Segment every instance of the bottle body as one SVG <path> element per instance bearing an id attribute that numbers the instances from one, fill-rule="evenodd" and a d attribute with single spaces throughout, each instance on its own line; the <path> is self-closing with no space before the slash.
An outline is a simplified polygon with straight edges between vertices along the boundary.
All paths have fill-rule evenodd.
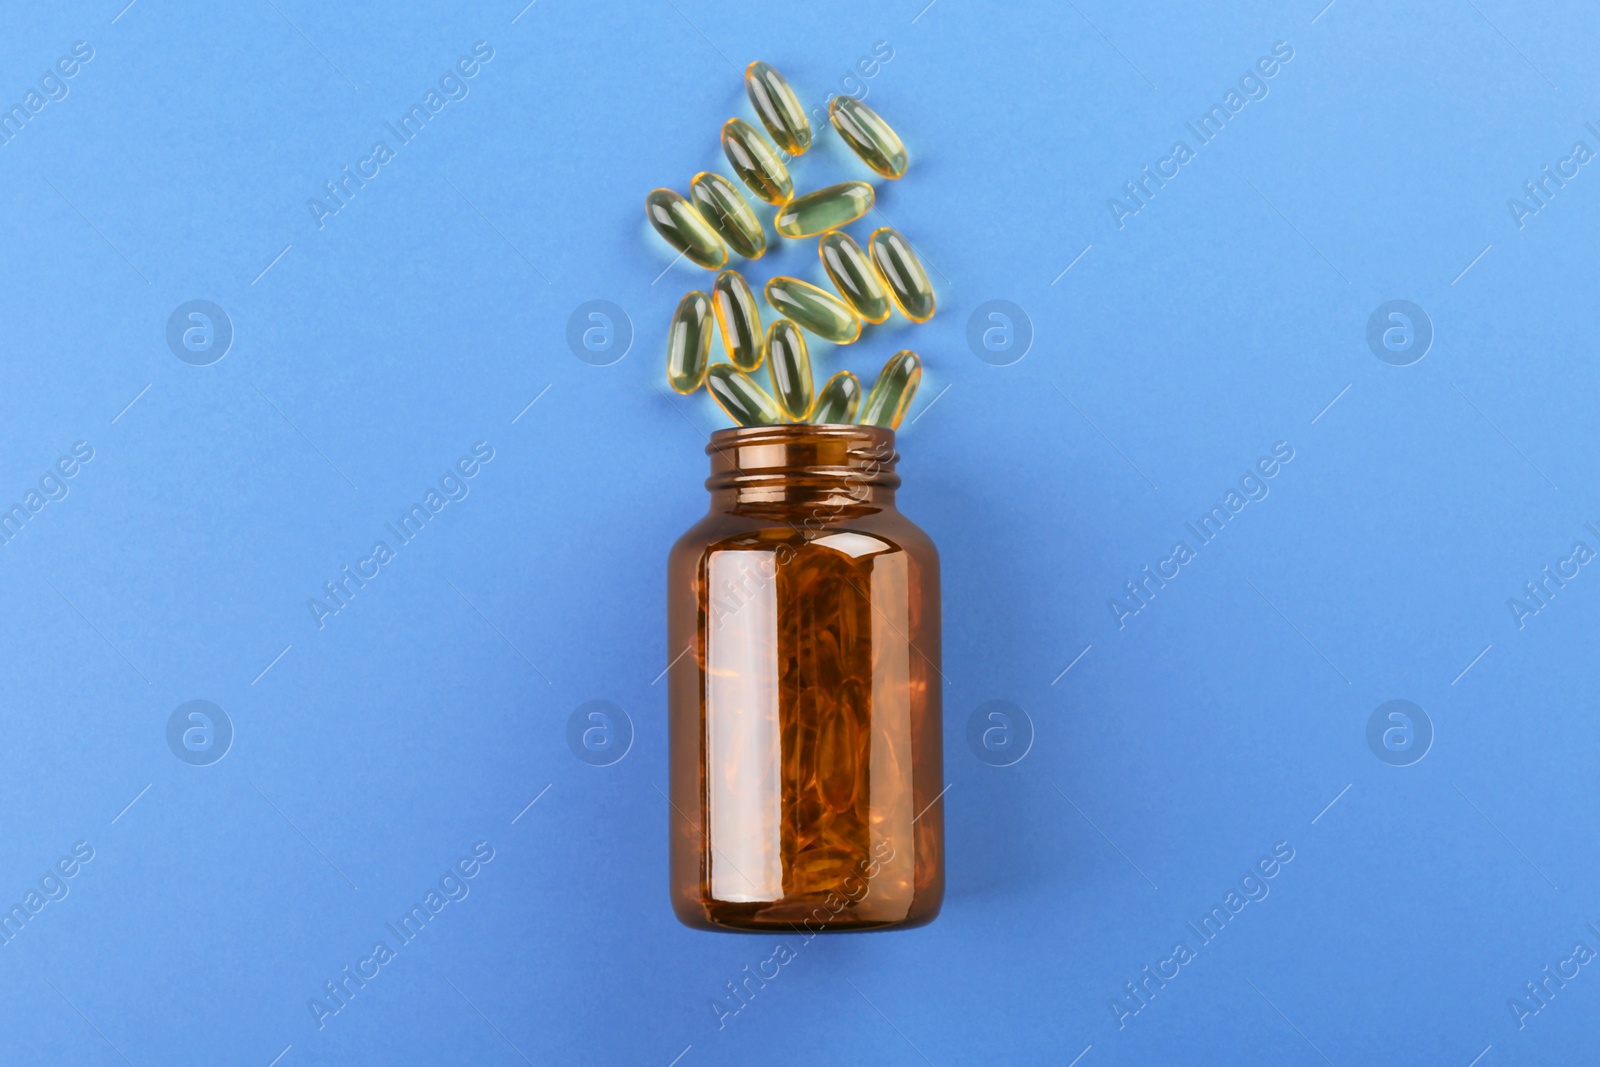
<path id="1" fill-rule="evenodd" d="M 942 753 L 938 558 L 931 540 L 894 508 L 894 432 L 867 426 L 782 425 L 721 430 L 712 438 L 712 509 L 671 550 L 668 590 L 670 757 L 671 894 L 678 917 L 692 927 L 741 930 L 855 930 L 923 924 L 936 916 L 943 894 Z"/>

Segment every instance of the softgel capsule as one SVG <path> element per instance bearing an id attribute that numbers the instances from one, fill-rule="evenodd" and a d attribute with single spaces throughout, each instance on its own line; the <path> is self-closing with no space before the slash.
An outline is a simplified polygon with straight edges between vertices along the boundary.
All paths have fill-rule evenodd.
<path id="1" fill-rule="evenodd" d="M 742 276 L 735 270 L 725 270 L 718 274 L 713 287 L 712 302 L 720 334 L 730 362 L 738 369 L 747 373 L 755 372 L 763 362 L 765 349 L 760 312 L 756 297 Z"/>
<path id="2" fill-rule="evenodd" d="M 791 156 L 799 156 L 809 148 L 812 142 L 812 132 L 804 109 L 787 81 L 770 65 L 757 60 L 747 67 L 745 78 L 747 93 L 754 109 L 776 144 Z"/>
<path id="3" fill-rule="evenodd" d="M 709 364 L 709 353 L 714 334 L 712 327 L 713 317 L 711 301 L 704 292 L 691 291 L 682 298 L 674 313 L 669 330 L 667 369 L 669 383 L 676 392 L 686 394 L 695 392 L 705 380 Z"/>
<path id="4" fill-rule="evenodd" d="M 838 344 L 850 344 L 860 336 L 861 324 L 853 311 L 839 299 L 816 286 L 796 278 L 779 276 L 770 280 L 764 288 L 767 300 L 780 316 L 786 317 L 825 340 Z"/>
<path id="5" fill-rule="evenodd" d="M 849 424 L 854 422 L 862 393 L 859 379 L 851 371 L 843 370 L 833 375 L 818 393 L 810 415 L 810 422 L 817 424 Z"/>
<path id="6" fill-rule="evenodd" d="M 909 407 L 921 378 L 921 359 L 914 351 L 902 350 L 890 358 L 881 371 L 861 410 L 860 420 L 862 424 L 879 426 L 891 429 L 897 428 Z"/>
<path id="7" fill-rule="evenodd" d="M 887 283 L 894 302 L 908 319 L 918 323 L 926 321 L 936 312 L 936 298 L 932 284 L 915 251 L 907 240 L 893 228 L 883 227 L 873 232 L 870 241 L 871 256 L 873 263 Z"/>
<path id="8" fill-rule="evenodd" d="M 727 249 L 721 238 L 690 202 L 671 189 L 659 188 L 652 191 L 646 198 L 646 215 L 658 233 L 671 245 L 686 257 L 700 266 L 713 270 L 722 268 L 727 261 Z"/>
<path id="9" fill-rule="evenodd" d="M 787 319 L 779 319 L 769 327 L 767 335 L 767 357 L 774 398 L 789 422 L 807 422 L 813 406 L 813 379 L 807 347 L 803 335 L 795 324 Z"/>
<path id="10" fill-rule="evenodd" d="M 869 183 L 861 181 L 849 181 L 824 188 L 793 199 L 782 206 L 775 216 L 774 223 L 779 234 L 787 238 L 805 238 L 847 225 L 862 217 L 872 208 L 875 198 L 873 187 Z"/>
<path id="11" fill-rule="evenodd" d="M 783 421 L 781 412 L 772 397 L 752 378 L 729 364 L 714 364 L 709 370 L 706 383 L 708 391 L 716 402 L 735 423 L 741 426 L 769 425 Z"/>
<path id="12" fill-rule="evenodd" d="M 860 101 L 848 96 L 837 96 L 830 102 L 830 117 L 832 125 L 859 158 L 881 176 L 891 179 L 899 179 L 906 173 L 908 158 L 903 143 L 891 127 L 872 109 Z"/>

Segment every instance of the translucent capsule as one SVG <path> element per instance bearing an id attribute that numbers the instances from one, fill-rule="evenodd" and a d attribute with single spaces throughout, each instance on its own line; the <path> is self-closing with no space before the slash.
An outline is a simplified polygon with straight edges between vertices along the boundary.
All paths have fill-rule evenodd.
<path id="1" fill-rule="evenodd" d="M 722 175 L 711 172 L 701 172 L 691 180 L 691 194 L 694 205 L 702 217 L 735 252 L 747 259 L 759 259 L 766 250 L 766 238 L 763 224 L 737 189 Z"/>
<path id="2" fill-rule="evenodd" d="M 748 65 L 745 75 L 747 93 L 758 116 L 778 146 L 791 156 L 799 156 L 807 150 L 812 140 L 812 133 L 806 113 L 788 82 L 773 68 L 764 62 L 756 61 Z"/>
<path id="3" fill-rule="evenodd" d="M 874 189 L 868 182 L 847 181 L 794 198 L 780 208 L 775 217 L 775 227 L 780 235 L 789 238 L 808 237 L 846 225 L 860 218 L 874 205 Z"/>
<path id="4" fill-rule="evenodd" d="M 753 379 L 730 364 L 719 363 L 710 367 L 706 381 L 708 392 L 729 417 L 740 426 L 767 425 L 782 422 L 782 416 L 773 398 Z"/>
<path id="5" fill-rule="evenodd" d="M 859 337 L 861 329 L 860 321 L 850 307 L 820 288 L 795 278 L 779 276 L 772 279 L 764 286 L 767 300 L 780 316 L 786 317 L 825 340 L 838 344 L 852 343 Z"/>
<path id="6" fill-rule="evenodd" d="M 860 423 L 893 429 L 898 427 L 912 400 L 922 373 L 920 357 L 913 351 L 903 349 L 887 361 L 861 409 Z"/>
<path id="7" fill-rule="evenodd" d="M 711 300 L 704 292 L 691 291 L 682 298 L 674 313 L 669 331 L 667 362 L 667 372 L 670 385 L 677 392 L 683 394 L 694 393 L 706 379 L 713 332 L 713 317 Z"/>
<path id="8" fill-rule="evenodd" d="M 727 250 L 722 240 L 691 203 L 673 190 L 659 187 L 648 194 L 646 202 L 647 216 L 658 233 L 671 245 L 695 263 L 708 269 L 720 269 L 727 262 Z"/>
<path id="9" fill-rule="evenodd" d="M 722 127 L 721 140 L 724 151 L 739 178 L 761 199 L 771 204 L 783 204 L 792 197 L 793 184 L 783 160 L 761 134 L 747 122 L 738 118 L 731 118 Z"/>
<path id="10" fill-rule="evenodd" d="M 828 380 L 817 394 L 809 419 L 811 423 L 825 425 L 853 424 L 862 393 L 860 382 L 851 371 L 839 371 Z"/>
<path id="11" fill-rule="evenodd" d="M 759 306 L 754 293 L 740 273 L 732 269 L 719 272 L 713 285 L 712 298 L 715 315 L 724 347 L 732 364 L 739 370 L 752 373 L 762 365 L 765 349 Z"/>
<path id="12" fill-rule="evenodd" d="M 830 117 L 833 126 L 856 154 L 874 171 L 886 178 L 897 179 L 903 176 L 908 166 L 908 159 L 903 143 L 890 126 L 872 109 L 863 103 L 849 96 L 836 96 L 830 103 Z"/>
<path id="13" fill-rule="evenodd" d="M 901 234 L 889 227 L 883 227 L 873 232 L 869 241 L 872 261 L 887 283 L 894 302 L 907 317 L 916 322 L 923 322 L 934 316 L 936 305 L 936 298 L 931 281 L 914 250 Z"/>
<path id="14" fill-rule="evenodd" d="M 868 323 L 881 323 L 887 320 L 892 310 L 890 295 L 883 278 L 868 256 L 850 236 L 840 231 L 831 231 L 823 235 L 819 243 L 819 255 L 825 270 L 835 286 L 859 316 Z"/>
<path id="15" fill-rule="evenodd" d="M 805 422 L 811 410 L 813 397 L 813 380 L 806 344 L 799 329 L 789 319 L 778 319 L 767 330 L 767 357 L 774 398 L 786 419 L 792 422 Z"/>

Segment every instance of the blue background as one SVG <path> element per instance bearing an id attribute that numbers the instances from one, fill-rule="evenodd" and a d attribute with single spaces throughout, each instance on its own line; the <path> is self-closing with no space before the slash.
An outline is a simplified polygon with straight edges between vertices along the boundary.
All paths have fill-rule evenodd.
<path id="1" fill-rule="evenodd" d="M 95 455 L 0 551 L 0 904 L 16 904 L 81 840 L 95 855 L 0 953 L 0 1061 L 19 1064 L 780 1063 L 1554 1063 L 1599 1056 L 1600 968 L 1585 966 L 1520 1027 L 1508 1000 L 1600 934 L 1594 661 L 1600 576 L 1586 567 L 1520 628 L 1507 602 L 1599 525 L 1592 347 L 1600 180 L 1590 163 L 1520 224 L 1508 203 L 1600 120 L 1594 7 L 1509 0 L 1170 5 L 826 1 L 787 9 L 701 0 L 361 5 L 96 0 L 10 10 L 0 40 L 0 102 L 16 104 L 78 40 L 95 55 L 0 151 L 0 497 L 9 509 L 79 440 Z M 711 276 L 673 258 L 642 220 L 645 192 L 719 168 L 718 126 L 748 109 L 740 72 L 757 57 L 777 65 L 813 109 L 832 92 L 861 92 L 905 137 L 912 166 L 855 232 L 892 220 L 923 250 L 941 298 L 931 324 L 872 328 L 852 349 L 814 348 L 818 369 L 870 372 L 900 346 L 922 351 L 929 371 L 901 441 L 902 506 L 940 545 L 944 567 L 948 894 L 941 918 L 915 932 L 786 939 L 798 957 L 720 1029 L 711 1004 L 775 939 L 690 932 L 673 919 L 666 893 L 664 558 L 705 508 L 703 435 L 723 421 L 707 400 L 664 391 L 664 325 L 679 295 Z M 307 603 L 481 440 L 495 450 L 469 487 L 320 629 Z M 481 840 L 495 851 L 468 887 L 321 1029 L 308 1005 Z M 1122 626 L 1109 604 L 1281 440 L 1295 456 L 1213 542 Z M 308 204 L 482 40 L 494 51 L 466 88 L 321 227 Z M 1111 1004 L 1281 841 L 1295 859 L 1136 1015 Z M 568 749 L 567 718 L 590 699 L 624 708 L 635 736 L 620 762 L 595 768 Z M 195 298 L 223 307 L 235 334 L 221 361 L 194 367 L 168 349 L 167 318 Z M 991 699 L 1022 707 L 1035 734 L 1021 762 L 992 767 L 966 743 L 968 717 Z M 220 762 L 191 767 L 167 743 L 173 709 L 198 698 L 222 707 L 236 734 Z M 1435 334 L 1424 359 L 1394 367 L 1367 343 L 1368 317 L 1397 298 L 1422 307 Z M 1394 698 L 1415 702 L 1435 734 L 1421 761 L 1394 767 L 1367 744 L 1368 717 Z M 1020 306 L 1034 337 L 1023 359 L 998 367 L 968 346 L 968 318 L 997 298 Z M 1294 55 L 1209 145 L 1186 130 L 1281 40 Z M 1108 202 L 1183 139 L 1196 156 L 1120 226 Z M 865 174 L 826 127 L 794 171 L 801 190 Z M 621 307 L 610 354 L 575 356 L 568 318 L 593 299 Z M 821 275 L 810 241 L 752 264 L 750 276 Z"/>

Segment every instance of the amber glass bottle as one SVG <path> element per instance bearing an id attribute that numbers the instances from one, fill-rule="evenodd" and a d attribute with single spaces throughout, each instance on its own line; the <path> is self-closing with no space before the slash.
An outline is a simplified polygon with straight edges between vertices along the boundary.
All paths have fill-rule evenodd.
<path id="1" fill-rule="evenodd" d="M 895 509 L 894 431 L 861 425 L 775 425 L 720 430 L 711 438 L 710 512 L 671 549 L 668 591 L 670 762 L 671 893 L 676 913 L 689 926 L 708 929 L 842 931 L 924 924 L 937 916 L 943 893 L 942 757 L 938 554 L 930 539 Z"/>

